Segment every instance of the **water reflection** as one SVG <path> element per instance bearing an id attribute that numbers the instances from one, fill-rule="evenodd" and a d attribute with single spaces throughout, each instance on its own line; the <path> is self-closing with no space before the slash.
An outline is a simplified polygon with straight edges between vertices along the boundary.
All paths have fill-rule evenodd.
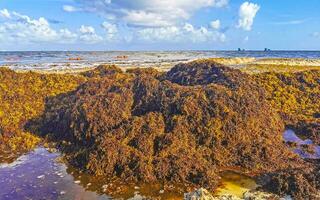
<path id="1" fill-rule="evenodd" d="M 49 199 L 54 199 L 67 200 L 71 199 L 80 200 L 92 200 L 109 199 L 113 198 L 120 199 L 167 199 L 182 199 L 186 189 L 184 185 L 138 184 L 123 183 L 108 179 L 104 177 L 95 177 L 81 172 L 60 162 L 61 158 L 60 153 L 51 153 L 44 148 L 40 147 L 19 158 L 14 162 L 10 164 L 0 164 L 0 199 L 8 200 L 15 199 Z M 255 182 L 248 177 L 232 172 L 224 172 L 222 175 L 222 187 L 217 191 L 216 196 L 227 194 L 235 195 L 240 197 L 243 193 L 256 187 Z"/>
<path id="2" fill-rule="evenodd" d="M 45 148 L 38 148 L 28 154 L 21 157 L 11 164 L 1 164 L 0 167 L 0 199 L 6 200 L 19 199 L 47 199 L 45 200 L 56 199 L 66 200 L 73 199 L 77 200 L 96 199 L 110 199 L 110 197 L 103 195 L 98 195 L 85 189 L 74 182 L 74 178 L 66 172 L 66 166 L 56 161 L 60 154 L 55 153 L 49 153 Z"/>
<path id="3" fill-rule="evenodd" d="M 184 190 L 183 187 L 175 186 L 164 186 L 160 184 L 134 184 L 119 182 L 102 177 L 94 177 L 77 170 L 60 162 L 61 156 L 57 153 L 51 153 L 44 148 L 40 147 L 19 158 L 14 162 L 9 164 L 0 164 L 0 199 L 6 200 L 19 199 L 53 199 L 68 200 L 72 199 L 79 200 L 101 200 L 114 198 L 119 199 L 145 199 L 149 197 L 155 197 L 161 199 L 182 199 Z"/>
<path id="4" fill-rule="evenodd" d="M 320 159 L 320 146 L 314 144 L 312 140 L 308 139 L 304 140 L 298 137 L 293 130 L 286 130 L 283 135 L 284 140 L 288 143 L 292 143 L 295 144 L 295 147 L 293 147 L 293 151 L 297 154 L 301 156 L 302 158 L 315 159 Z M 310 151 L 311 149 L 311 153 Z"/>
<path id="5" fill-rule="evenodd" d="M 232 195 L 241 198 L 243 198 L 243 194 L 248 191 L 256 189 L 258 185 L 256 183 L 253 179 L 249 177 L 242 174 L 236 173 L 232 171 L 226 171 L 221 174 L 222 179 L 221 180 L 222 184 L 220 188 L 217 191 L 217 195 Z"/>

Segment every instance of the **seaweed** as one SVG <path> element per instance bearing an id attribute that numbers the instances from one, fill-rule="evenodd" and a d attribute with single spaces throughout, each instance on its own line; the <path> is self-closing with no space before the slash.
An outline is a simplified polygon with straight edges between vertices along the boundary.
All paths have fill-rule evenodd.
<path id="1" fill-rule="evenodd" d="M 271 174 L 269 174 L 267 179 L 267 183 L 265 183 L 264 190 L 277 194 L 282 196 L 289 195 L 294 199 L 298 200 L 311 199 L 320 199 L 319 193 L 320 189 L 320 178 L 319 167 L 312 170 L 308 169 L 289 169 Z"/>
<path id="2" fill-rule="evenodd" d="M 219 184 L 219 171 L 223 169 L 240 169 L 251 174 L 266 175 L 271 181 L 264 185 L 264 189 L 269 190 L 280 195 L 289 194 L 298 199 L 306 195 L 312 200 L 319 191 L 319 181 L 318 165 L 308 160 L 303 160 L 291 151 L 282 139 L 282 134 L 285 128 L 292 128 L 301 136 L 311 139 L 319 145 L 320 75 L 319 70 L 258 73 L 251 74 L 219 64 L 213 59 L 196 61 L 184 64 L 179 64 L 166 73 L 151 68 L 145 69 L 130 69 L 125 72 L 114 65 L 102 65 L 93 70 L 81 73 L 77 75 L 63 74 L 18 73 L 5 68 L 0 68 L 0 146 L 1 162 L 6 156 L 18 155 L 32 148 L 44 138 L 56 143 L 71 164 L 92 174 L 112 177 L 122 181 L 145 182 L 182 183 L 188 186 L 203 187 L 212 190 Z"/>
<path id="3" fill-rule="evenodd" d="M 35 146 L 40 140 L 36 135 L 32 134 L 34 132 L 24 130 L 24 127 L 27 122 L 33 118 L 39 116 L 44 110 L 45 98 L 69 91 L 75 89 L 77 85 L 78 85 L 86 79 L 80 76 L 47 74 L 41 74 L 32 72 L 22 73 L 18 73 L 6 68 L 0 68 L 0 146 L 0 153 L 2 156 L 2 160 L 6 160 L 6 157 L 16 156 L 35 147 Z"/>
<path id="4" fill-rule="evenodd" d="M 318 116 L 320 109 L 320 70 L 308 70 L 303 72 L 283 73 L 277 73 L 271 72 L 258 74 L 254 75 L 257 83 L 266 90 L 266 95 L 268 100 L 281 115 L 286 126 L 296 131 L 297 134 L 305 138 L 313 139 L 317 143 L 319 144 L 320 131 L 319 133 L 320 120 Z"/>
<path id="5" fill-rule="evenodd" d="M 283 121 L 278 113 L 270 104 L 265 97 L 265 91 L 256 84 L 254 78 L 238 70 L 229 68 L 209 60 L 177 65 L 167 73 L 162 73 L 149 69 L 139 69 L 129 70 L 125 73 L 115 69 L 115 73 L 105 73 L 95 76 L 80 86 L 74 91 L 47 99 L 44 113 L 37 121 L 39 126 L 38 130 L 42 135 L 46 135 L 54 141 L 59 143 L 59 147 L 67 156 L 70 163 L 93 174 L 115 177 L 125 181 L 130 181 L 182 183 L 214 189 L 219 181 L 218 172 L 220 168 L 240 168 L 244 171 L 260 173 L 271 172 L 294 166 L 298 167 L 305 166 L 303 161 L 294 154 L 287 148 L 282 139 L 282 133 L 285 129 Z"/>

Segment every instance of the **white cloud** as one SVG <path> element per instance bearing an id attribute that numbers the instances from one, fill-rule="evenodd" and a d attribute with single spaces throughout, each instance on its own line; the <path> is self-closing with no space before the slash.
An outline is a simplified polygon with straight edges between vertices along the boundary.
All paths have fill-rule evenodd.
<path id="1" fill-rule="evenodd" d="M 215 20 L 210 22 L 210 27 L 214 29 L 220 29 L 221 24 L 220 20 Z"/>
<path id="2" fill-rule="evenodd" d="M 118 29 L 116 25 L 114 24 L 112 24 L 108 22 L 103 22 L 102 25 L 103 28 L 106 32 L 106 38 L 107 40 L 111 40 L 116 39 L 116 34 L 118 33 Z"/>
<path id="3" fill-rule="evenodd" d="M 103 41 L 103 38 L 100 36 L 96 34 L 95 30 L 92 26 L 88 26 L 82 25 L 79 30 L 80 33 L 79 38 L 82 41 L 86 43 L 91 44 L 97 43 Z"/>
<path id="4" fill-rule="evenodd" d="M 2 37 L 6 37 L 6 42 L 17 42 L 28 43 L 49 42 L 66 43 L 76 39 L 77 35 L 73 33 L 68 29 L 64 29 L 56 30 L 51 27 L 47 19 L 41 17 L 38 19 L 34 19 L 26 15 L 21 14 L 16 12 L 11 12 L 7 11 L 7 16 L 11 16 L 7 20 L 0 25 L 0 30 Z"/>
<path id="5" fill-rule="evenodd" d="M 116 25 L 114 24 L 112 24 L 108 22 L 103 22 L 102 27 L 106 30 L 108 34 L 113 34 L 117 33 L 118 30 Z"/>
<path id="6" fill-rule="evenodd" d="M 140 39 L 145 40 L 150 42 L 163 41 L 171 41 L 173 42 L 178 40 L 181 34 L 181 33 L 179 28 L 175 26 L 170 26 L 168 27 L 151 28 L 147 28 L 139 30 L 138 32 Z"/>
<path id="7" fill-rule="evenodd" d="M 0 10 L 0 17 L 6 18 L 10 18 L 11 16 L 8 10 L 7 9 L 4 9 Z"/>
<path id="8" fill-rule="evenodd" d="M 224 34 L 217 31 L 211 31 L 204 27 L 196 28 L 191 24 L 187 23 L 183 26 L 173 26 L 153 28 L 146 28 L 139 31 L 138 30 L 139 37 L 140 39 L 145 40 L 151 42 L 173 42 L 177 43 L 184 42 L 201 43 L 208 42 L 224 42 L 226 38 Z"/>
<path id="9" fill-rule="evenodd" d="M 78 36 L 77 34 L 70 31 L 71 30 L 64 28 L 66 29 L 60 29 L 59 32 L 60 38 L 62 38 L 65 44 L 66 43 L 72 43 L 76 41 Z"/>
<path id="10" fill-rule="evenodd" d="M 255 17 L 260 8 L 261 7 L 257 4 L 252 3 L 248 2 L 244 2 L 240 7 L 239 12 L 239 19 L 237 27 L 247 31 L 249 31 L 253 28 L 252 27 L 254 20 Z"/>
<path id="11" fill-rule="evenodd" d="M 274 22 L 271 24 L 278 25 L 294 25 L 303 24 L 303 23 L 307 21 L 305 20 L 292 20 L 290 21 L 284 21 L 278 22 Z"/>
<path id="12" fill-rule="evenodd" d="M 101 24 L 100 29 L 95 30 L 95 27 L 88 25 L 82 25 L 77 29 L 72 30 L 65 27 L 55 28 L 55 26 L 51 26 L 50 21 L 43 17 L 37 18 L 33 18 L 29 16 L 7 10 L 6 16 L 0 24 L 0 39 L 1 43 L 10 46 L 17 43 L 26 44 L 37 44 L 41 43 L 48 44 L 104 44 L 130 42 L 141 43 L 148 42 L 153 43 L 153 42 L 180 43 L 202 43 L 225 42 L 226 36 L 219 31 L 220 24 L 219 20 L 214 21 L 207 26 L 195 26 L 191 24 L 182 22 L 177 24 L 170 25 L 170 23 L 166 24 L 158 24 L 158 26 L 153 26 L 154 24 L 147 25 L 148 20 L 136 19 L 136 24 L 141 23 L 141 26 L 127 26 L 124 24 L 116 23 L 112 20 L 107 20 Z M 217 4 L 215 3 L 219 1 L 201 0 Z M 160 14 L 158 22 L 160 21 L 161 16 Z M 168 23 L 164 19 L 163 23 Z M 153 15 L 149 20 L 154 17 Z"/>
<path id="13" fill-rule="evenodd" d="M 81 32 L 79 33 L 86 34 L 95 34 L 95 29 L 93 27 L 89 26 L 82 25 L 79 30 Z"/>
<path id="14" fill-rule="evenodd" d="M 54 40 L 59 37 L 58 36 L 57 32 L 51 28 L 48 22 L 45 18 L 41 17 L 38 19 L 32 19 L 28 16 L 19 14 L 20 13 L 13 12 L 12 14 L 13 16 L 17 21 L 8 22 L 3 25 L 4 26 L 7 33 L 9 33 L 11 38 L 17 37 L 17 39 L 35 41 L 44 41 L 42 42 Z"/>
<path id="15" fill-rule="evenodd" d="M 123 18 L 127 23 L 140 26 L 159 27 L 164 26 L 168 26 L 173 25 L 173 21 L 170 21 L 164 18 L 163 17 L 162 15 L 157 13 L 153 13 L 142 11 L 128 11 L 126 15 Z"/>
<path id="16" fill-rule="evenodd" d="M 214 7 L 223 7 L 228 5 L 228 0 L 151 0 L 140 0 L 136 1 L 130 0 L 113 0 L 115 1 L 107 0 L 75 0 L 83 7 L 80 9 L 92 12 L 96 12 L 105 16 L 111 15 L 117 19 L 122 20 L 126 23 L 130 25 L 140 26 L 155 27 L 172 26 L 177 24 L 182 21 L 189 19 L 195 12 L 203 8 Z"/>
<path id="17" fill-rule="evenodd" d="M 72 12 L 81 11 L 81 9 L 75 7 L 70 5 L 64 5 L 63 8 L 64 11 L 67 12 Z"/>

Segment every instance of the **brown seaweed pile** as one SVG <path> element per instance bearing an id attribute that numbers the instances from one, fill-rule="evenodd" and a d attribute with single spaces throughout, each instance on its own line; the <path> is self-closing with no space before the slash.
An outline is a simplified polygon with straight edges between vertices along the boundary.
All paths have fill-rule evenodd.
<path id="1" fill-rule="evenodd" d="M 82 82 L 86 79 L 84 77 L 68 75 L 46 74 L 40 74 L 32 72 L 22 73 L 17 73 L 12 70 L 5 68 L 0 68 L 0 162 L 5 161 L 10 161 L 10 157 L 14 158 L 25 151 L 32 149 L 38 143 L 40 139 L 28 131 L 24 131 L 24 126 L 29 120 L 42 114 L 44 110 L 45 98 L 69 91 L 74 89 Z"/>
<path id="2" fill-rule="evenodd" d="M 270 72 L 253 75 L 259 85 L 266 90 L 266 98 L 278 112 L 281 116 L 285 125 L 292 130 L 303 139 L 311 139 L 315 144 L 319 145 L 320 143 L 320 88 L 320 70 L 308 70 L 303 72 L 281 73 Z M 267 190 L 281 195 L 288 194 L 294 197 L 294 199 L 320 199 L 320 176 L 319 163 L 312 160 L 306 160 L 312 163 L 313 167 L 311 168 L 297 169 L 291 168 L 270 175 L 270 181 L 264 186 Z M 305 147 L 313 149 L 313 145 Z"/>
<path id="3" fill-rule="evenodd" d="M 267 98 L 278 111 L 281 115 L 287 127 L 296 131 L 296 133 L 304 138 L 308 138 L 319 144 L 320 140 L 320 70 L 309 70 L 309 71 L 290 73 L 267 73 L 257 74 L 255 77 L 258 84 L 267 91 Z"/>
<path id="4" fill-rule="evenodd" d="M 59 142 L 60 146 L 72 164 L 97 175 L 104 175 L 128 181 L 183 183 L 214 189 L 219 181 L 217 173 L 220 168 L 236 168 L 253 173 L 270 173 L 292 167 L 306 166 L 299 158 L 288 149 L 282 139 L 282 134 L 285 128 L 281 117 L 266 98 L 265 90 L 258 85 L 253 77 L 238 70 L 229 68 L 211 61 L 201 61 L 178 65 L 166 73 L 160 73 L 151 69 L 140 69 L 130 70 L 125 73 L 113 67 L 109 70 L 103 66 L 86 75 L 92 78 L 80 86 L 74 91 L 47 99 L 45 113 L 34 121 L 38 123 L 40 133 L 48 136 L 55 141 Z"/>

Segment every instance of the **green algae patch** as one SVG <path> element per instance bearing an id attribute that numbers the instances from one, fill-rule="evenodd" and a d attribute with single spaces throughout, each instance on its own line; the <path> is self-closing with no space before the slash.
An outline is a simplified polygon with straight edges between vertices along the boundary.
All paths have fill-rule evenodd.
<path id="1" fill-rule="evenodd" d="M 6 68 L 0 68 L 0 146 L 0 153 L 2 156 L 2 160 L 6 161 L 6 157 L 17 156 L 17 155 L 33 148 L 41 140 L 31 132 L 33 130 L 25 131 L 23 126 L 30 120 L 40 115 L 44 111 L 46 98 L 70 91 L 75 89 L 79 84 L 85 80 L 85 78 L 80 76 L 49 74 L 41 74 L 32 72 L 18 73 Z"/>
<path id="2" fill-rule="evenodd" d="M 73 91 L 52 97 L 47 99 L 43 115 L 34 121 L 34 127 L 38 127 L 39 133 L 47 136 L 57 143 L 71 164 L 96 175 L 101 175 L 118 178 L 123 181 L 143 182 L 150 183 L 158 181 L 166 183 L 183 183 L 187 185 L 215 189 L 219 182 L 219 168 L 239 168 L 247 172 L 263 173 L 286 169 L 290 166 L 300 167 L 305 166 L 303 161 L 294 154 L 287 148 L 282 139 L 282 133 L 285 128 L 281 117 L 265 97 L 265 90 L 261 89 L 253 77 L 238 70 L 229 68 L 212 61 L 196 61 L 186 64 L 179 64 L 166 73 L 159 73 L 151 69 L 133 69 L 125 73 L 113 69 L 111 74 L 102 67 L 103 73 L 98 71 L 89 77 L 93 77 Z"/>

